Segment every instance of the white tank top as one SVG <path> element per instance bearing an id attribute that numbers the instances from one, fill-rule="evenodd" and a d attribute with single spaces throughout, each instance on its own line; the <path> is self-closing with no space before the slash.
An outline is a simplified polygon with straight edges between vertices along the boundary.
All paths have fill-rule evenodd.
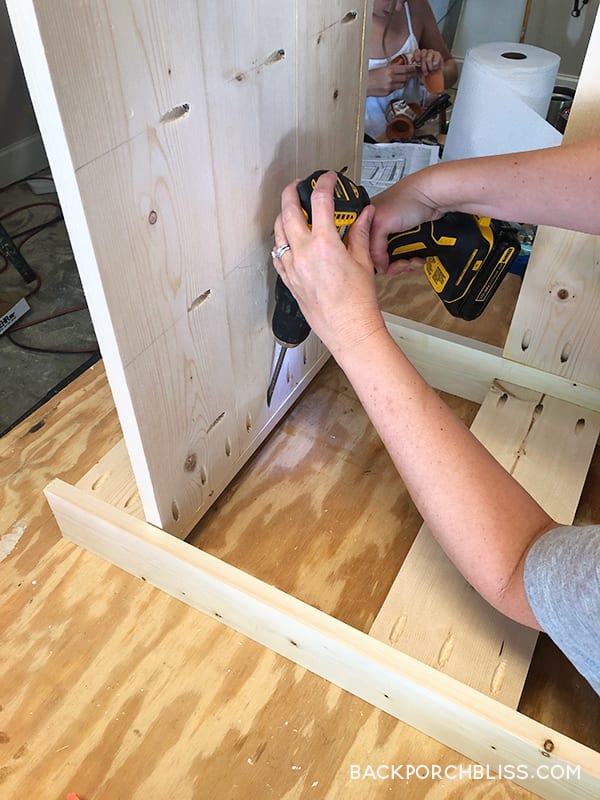
<path id="1" fill-rule="evenodd" d="M 400 49 L 395 53 L 389 57 L 378 59 L 369 59 L 368 66 L 369 70 L 383 67 L 388 65 L 396 58 L 400 55 L 406 55 L 410 54 L 420 47 L 412 28 L 412 22 L 408 2 L 404 6 L 406 15 L 409 34 L 406 40 Z"/>

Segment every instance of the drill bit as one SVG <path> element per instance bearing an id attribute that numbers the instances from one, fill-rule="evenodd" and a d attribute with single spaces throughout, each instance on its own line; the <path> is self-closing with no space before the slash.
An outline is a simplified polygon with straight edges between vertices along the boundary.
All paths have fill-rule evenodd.
<path id="1" fill-rule="evenodd" d="M 267 391 L 267 406 L 270 407 L 271 402 L 274 391 L 285 357 L 286 352 L 288 348 L 282 345 L 281 344 L 280 350 L 274 370 Z"/>

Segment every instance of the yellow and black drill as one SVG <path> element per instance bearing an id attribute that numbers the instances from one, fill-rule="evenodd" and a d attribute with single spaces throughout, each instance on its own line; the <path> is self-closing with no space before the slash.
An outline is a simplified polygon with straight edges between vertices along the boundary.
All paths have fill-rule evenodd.
<path id="1" fill-rule="evenodd" d="M 449 212 L 439 219 L 425 223 L 404 232 L 390 234 L 388 238 L 388 253 L 390 261 L 420 257 L 425 259 L 424 271 L 432 287 L 451 315 L 466 320 L 474 320 L 483 312 L 520 251 L 520 243 L 514 228 L 508 223 L 491 218 L 457 212 Z M 267 405 L 270 403 L 287 348 L 298 346 L 309 336 L 310 328 L 292 294 L 278 275 L 275 292 L 275 306 L 272 321 L 273 335 L 282 348 L 267 393 Z M 339 172 L 334 194 L 335 224 L 342 238 L 370 200 L 364 188 Z M 300 202 L 309 224 L 311 224 L 311 194 L 322 170 L 314 173 L 297 185 Z"/>

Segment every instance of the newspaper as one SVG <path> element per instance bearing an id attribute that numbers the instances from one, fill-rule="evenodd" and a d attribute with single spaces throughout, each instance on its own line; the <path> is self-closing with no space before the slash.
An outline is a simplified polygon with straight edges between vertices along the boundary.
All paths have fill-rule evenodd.
<path id="1" fill-rule="evenodd" d="M 439 146 L 426 144 L 394 142 L 396 143 L 372 144 L 366 142 L 363 146 L 363 156 L 361 178 L 361 182 L 371 198 L 406 176 L 438 162 L 440 157 Z"/>

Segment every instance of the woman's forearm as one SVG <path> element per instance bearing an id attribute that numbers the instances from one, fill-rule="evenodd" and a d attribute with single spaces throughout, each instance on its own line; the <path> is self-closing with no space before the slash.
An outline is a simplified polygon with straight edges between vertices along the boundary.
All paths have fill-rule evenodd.
<path id="1" fill-rule="evenodd" d="M 386 331 L 380 330 L 351 350 L 334 353 L 378 432 L 414 502 L 433 534 L 449 557 L 473 587 L 493 605 L 520 622 L 537 627 L 523 589 L 522 574 L 524 558 L 532 542 L 556 524 L 487 451 L 413 368 Z"/>
<path id="2" fill-rule="evenodd" d="M 600 233 L 600 139 L 596 138 L 585 142 L 528 152 L 464 160 L 444 162 L 414 175 L 415 185 L 443 212 L 452 210 L 476 213 L 507 220 L 549 225 L 596 234 Z"/>

